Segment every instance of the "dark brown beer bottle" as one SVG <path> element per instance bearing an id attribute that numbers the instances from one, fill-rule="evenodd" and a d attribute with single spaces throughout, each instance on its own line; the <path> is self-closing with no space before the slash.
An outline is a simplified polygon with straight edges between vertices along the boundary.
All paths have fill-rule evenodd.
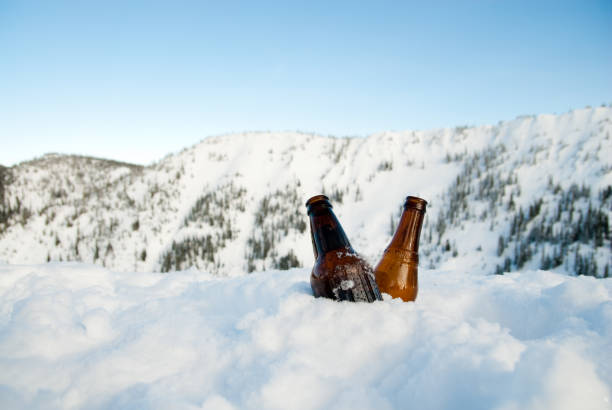
<path id="1" fill-rule="evenodd" d="M 385 250 L 382 258 L 375 269 L 376 281 L 381 292 L 387 293 L 395 298 L 399 297 L 405 301 L 415 301 L 418 290 L 418 249 L 420 234 L 426 209 L 427 202 L 419 197 L 408 196 L 405 201 L 404 208 L 398 227 L 389 245 Z"/>
<path id="2" fill-rule="evenodd" d="M 314 296 L 339 300 L 371 302 L 382 299 L 375 280 L 371 266 L 353 250 L 344 231 L 332 210 L 332 206 L 328 198 L 322 194 L 309 199 L 306 203 L 310 220 L 311 236 L 315 258 L 315 262 L 310 280 Z"/>

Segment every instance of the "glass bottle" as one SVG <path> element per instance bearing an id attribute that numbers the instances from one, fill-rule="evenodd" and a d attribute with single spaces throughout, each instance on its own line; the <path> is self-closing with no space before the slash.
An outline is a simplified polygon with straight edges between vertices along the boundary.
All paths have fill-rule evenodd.
<path id="1" fill-rule="evenodd" d="M 341 225 L 333 212 L 329 198 L 324 195 L 318 195 L 309 199 L 306 203 L 310 220 L 311 236 L 315 260 L 310 280 L 313 293 L 315 297 L 324 297 L 340 301 L 371 302 L 382 299 L 375 280 L 371 266 L 354 251 Z"/>
<path id="2" fill-rule="evenodd" d="M 415 301 L 418 290 L 418 249 L 421 230 L 426 209 L 427 201 L 418 197 L 408 196 L 404 204 L 404 209 L 397 229 L 375 270 L 376 281 L 381 292 L 389 294 L 394 298 L 398 297 L 405 301 Z"/>

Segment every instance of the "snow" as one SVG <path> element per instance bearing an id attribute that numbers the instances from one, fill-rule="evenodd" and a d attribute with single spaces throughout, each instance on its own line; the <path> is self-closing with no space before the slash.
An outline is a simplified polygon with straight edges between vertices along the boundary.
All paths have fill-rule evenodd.
<path id="1" fill-rule="evenodd" d="M 46 408 L 299 409 L 335 408 L 342 409 L 445 408 L 492 409 L 610 409 L 612 378 L 612 280 L 574 277 L 543 271 L 522 271 L 501 276 L 473 275 L 461 270 L 420 270 L 420 292 L 416 303 L 404 303 L 396 299 L 372 303 L 339 303 L 311 297 L 308 268 L 262 272 L 240 277 L 222 278 L 194 270 L 169 273 L 118 273 L 90 264 L 52 263 L 40 265 L 0 265 L 0 409 Z"/>
<path id="2" fill-rule="evenodd" d="M 214 262 L 200 255 L 172 269 L 193 267 L 221 276 L 237 276 L 246 274 L 248 264 L 245 255 L 254 253 L 248 240 L 264 234 L 254 217 L 265 199 L 284 203 L 284 211 L 268 217 L 270 224 L 285 221 L 297 210 L 307 223 L 304 203 L 308 197 L 325 192 L 331 196 L 335 211 L 355 249 L 374 264 L 391 238 L 390 221 L 399 219 L 398 210 L 407 195 L 420 196 L 429 202 L 421 240 L 421 262 L 424 266 L 451 269 L 455 266 L 471 266 L 494 273 L 508 255 L 497 255 L 498 238 L 508 233 L 513 212 L 506 209 L 511 196 L 516 206 L 526 208 L 538 198 L 544 198 L 543 213 L 555 211 L 559 195 L 550 193 L 549 181 L 566 190 L 573 184 L 590 187 L 595 207 L 599 191 L 612 184 L 612 107 L 574 110 L 560 115 L 527 116 L 486 126 L 411 131 L 383 132 L 363 138 L 335 138 L 295 132 L 252 132 L 208 138 L 151 166 L 131 168 L 102 160 L 72 156 L 51 155 L 10 168 L 12 182 L 4 187 L 5 202 L 15 210 L 18 203 L 28 207 L 29 219 L 15 213 L 0 236 L 0 260 L 21 265 L 66 260 L 96 263 L 116 271 L 159 271 L 174 242 L 179 243 L 189 238 L 220 237 L 231 224 L 232 237 L 217 245 Z M 488 201 L 468 197 L 473 212 L 439 234 L 434 228 L 450 201 L 444 194 L 455 185 L 457 176 L 474 155 L 488 148 L 501 148 L 488 173 L 482 165 L 482 174 L 505 180 L 513 176 L 514 182 L 507 184 L 494 209 L 489 210 Z M 291 250 L 301 266 L 308 266 L 313 255 L 308 231 L 291 226 L 285 230 L 275 229 L 274 253 L 253 260 L 257 270 L 264 270 Z M 227 198 L 229 205 L 222 209 L 227 224 L 183 223 L 199 199 L 214 193 Z M 588 248 L 596 254 L 600 277 L 610 258 L 609 238 L 600 249 Z M 441 252 L 441 247 L 447 240 L 457 252 Z M 535 252 L 530 268 L 540 267 L 540 254 Z M 567 274 L 576 272 L 572 263 L 562 268 Z M 232 189 L 245 191 L 239 199 L 232 197 Z M 481 181 L 474 175 L 474 189 Z M 343 199 L 331 195 L 337 190 Z M 298 200 L 290 200 L 294 191 Z"/>

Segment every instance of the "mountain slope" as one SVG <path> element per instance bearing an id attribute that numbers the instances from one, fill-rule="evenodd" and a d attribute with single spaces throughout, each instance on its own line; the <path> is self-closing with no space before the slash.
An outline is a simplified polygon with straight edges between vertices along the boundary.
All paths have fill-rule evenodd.
<path id="1" fill-rule="evenodd" d="M 48 260 L 76 260 L 100 264 L 121 271 L 177 270 L 192 266 L 215 274 L 236 275 L 255 270 L 311 265 L 312 253 L 304 205 L 307 197 L 323 192 L 331 197 L 335 210 L 355 248 L 374 264 L 378 260 L 399 218 L 400 207 L 406 195 L 418 195 L 429 201 L 421 243 L 421 266 L 494 272 L 543 267 L 559 271 L 604 276 L 610 268 L 610 232 L 612 170 L 612 108 L 603 107 L 573 111 L 565 114 L 522 117 L 492 126 L 382 133 L 365 138 L 337 138 L 297 133 L 249 133 L 208 138 L 147 168 L 83 157 L 49 156 L 2 170 L 0 190 L 0 259 L 12 263 L 39 263 Z"/>

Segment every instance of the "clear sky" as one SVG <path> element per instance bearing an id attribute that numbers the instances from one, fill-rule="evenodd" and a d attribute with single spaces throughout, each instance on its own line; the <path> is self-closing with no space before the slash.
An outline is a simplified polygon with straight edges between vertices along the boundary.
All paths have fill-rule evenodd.
<path id="1" fill-rule="evenodd" d="M 0 164 L 9 165 L 49 152 L 76 153 L 146 163 L 200 141 L 206 136 L 233 132 L 299 130 L 340 136 L 361 135 L 387 130 L 422 129 L 460 125 L 492 124 L 524 114 L 565 112 L 570 109 L 612 102 L 612 1 L 370 1 L 124 1 L 0 0 Z"/>

